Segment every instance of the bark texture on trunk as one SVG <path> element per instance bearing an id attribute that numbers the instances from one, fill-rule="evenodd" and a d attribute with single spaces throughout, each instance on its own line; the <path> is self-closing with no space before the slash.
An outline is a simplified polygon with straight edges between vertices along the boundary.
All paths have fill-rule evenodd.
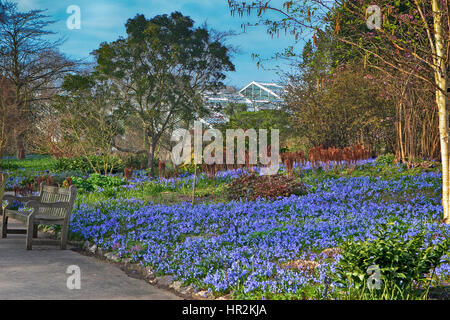
<path id="1" fill-rule="evenodd" d="M 439 126 L 441 150 L 442 174 L 443 187 L 442 192 L 443 218 L 444 223 L 450 224 L 449 209 L 449 151 L 448 153 L 449 134 L 448 117 L 446 96 L 444 94 L 447 88 L 447 73 L 445 61 L 445 42 L 443 28 L 443 18 L 442 20 L 443 9 L 439 0 L 432 0 L 432 5 L 434 24 L 434 31 L 436 52 L 435 65 L 435 80 L 439 89 L 436 90 L 436 102 L 438 107 L 439 119 Z"/>
<path id="2" fill-rule="evenodd" d="M 151 149 L 152 150 L 147 153 L 148 159 L 148 164 L 147 162 L 149 169 L 150 167 L 150 173 L 152 177 L 155 175 L 154 164 L 154 157 L 156 145 L 155 143 L 152 143 Z"/>
<path id="3" fill-rule="evenodd" d="M 25 155 L 24 139 L 23 134 L 21 131 L 20 133 L 16 134 L 16 155 L 17 159 L 24 159 Z"/>

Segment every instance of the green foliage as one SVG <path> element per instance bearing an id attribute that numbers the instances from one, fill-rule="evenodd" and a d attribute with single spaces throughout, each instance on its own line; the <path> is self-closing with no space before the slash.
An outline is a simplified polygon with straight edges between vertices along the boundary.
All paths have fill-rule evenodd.
<path id="1" fill-rule="evenodd" d="M 19 165 L 16 163 L 5 161 L 0 161 L 0 169 L 5 170 L 9 170 L 11 171 L 19 169 Z"/>
<path id="2" fill-rule="evenodd" d="M 279 129 L 283 134 L 283 131 L 288 131 L 291 129 L 289 121 L 289 115 L 284 111 L 268 109 L 264 109 L 256 112 L 245 111 L 233 114 L 231 117 L 229 122 L 226 126 L 226 128 L 237 129 L 237 128 L 246 129 Z"/>
<path id="3" fill-rule="evenodd" d="M 358 297 L 360 299 L 404 299 L 416 297 L 418 288 L 429 282 L 426 277 L 432 277 L 435 268 L 443 262 L 442 257 L 449 252 L 450 239 L 445 239 L 436 244 L 432 244 L 430 239 L 426 239 L 426 231 L 408 238 L 405 230 L 391 223 L 377 229 L 376 239 L 362 242 L 348 241 L 341 245 L 343 252 L 337 266 L 336 280 L 348 290 L 347 297 L 351 299 Z M 377 266 L 380 271 L 381 282 L 379 288 L 368 288 L 367 282 L 373 280 L 369 279 L 368 269 L 372 266 Z"/>
<path id="4" fill-rule="evenodd" d="M 389 153 L 388 154 L 379 156 L 376 160 L 377 165 L 378 164 L 385 165 L 390 165 L 394 164 L 395 156 L 393 154 Z"/>
<path id="5" fill-rule="evenodd" d="M 92 174 L 86 179 L 78 177 L 72 177 L 72 184 L 76 186 L 80 192 L 90 192 L 98 190 L 100 188 L 108 191 L 114 188 L 125 184 L 125 181 L 118 177 L 100 175 L 98 174 Z"/>
<path id="6" fill-rule="evenodd" d="M 108 172 L 119 172 L 123 170 L 125 166 L 124 162 L 120 158 L 115 156 L 109 157 L 108 156 L 105 164 L 105 157 L 92 155 L 86 157 L 62 158 L 58 159 L 55 165 L 55 169 L 58 171 L 78 171 L 84 173 L 90 173 L 94 172 L 93 166 L 99 170 L 100 172 L 105 173 L 104 169 L 106 164 Z"/>
<path id="7" fill-rule="evenodd" d="M 223 112 L 228 116 L 231 117 L 237 114 L 248 111 L 247 110 L 247 104 L 243 103 L 228 103 L 224 108 Z"/>
<path id="8" fill-rule="evenodd" d="M 91 170 L 89 165 L 86 160 L 82 157 L 78 157 L 76 158 L 62 158 L 58 159 L 55 168 L 58 171 L 64 171 L 68 170 L 73 171 L 88 172 Z"/>
<path id="9" fill-rule="evenodd" d="M 14 157 L 4 157 L 0 162 L 0 168 L 7 170 L 14 171 L 19 169 L 25 171 L 34 171 L 32 172 L 51 170 L 55 167 L 56 161 L 53 157 L 45 155 L 39 155 L 31 154 L 33 155 L 28 155 L 23 159 L 18 159 Z"/>
<path id="10" fill-rule="evenodd" d="M 294 136 L 295 132 L 294 132 L 289 120 L 289 114 L 281 110 L 264 109 L 256 112 L 245 111 L 232 114 L 228 123 L 218 128 L 225 132 L 226 129 L 264 129 L 268 130 L 269 138 L 271 129 L 278 129 L 280 134 L 280 142 L 283 146 L 286 142 L 286 140 Z"/>

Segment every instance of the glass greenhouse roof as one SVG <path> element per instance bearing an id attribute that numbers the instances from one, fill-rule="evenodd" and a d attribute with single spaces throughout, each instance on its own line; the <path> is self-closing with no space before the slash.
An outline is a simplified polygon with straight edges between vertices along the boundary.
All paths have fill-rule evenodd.
<path id="1" fill-rule="evenodd" d="M 206 100 L 208 104 L 215 105 L 224 105 L 230 103 L 240 103 L 247 104 L 249 111 L 255 111 L 266 108 L 277 108 L 279 103 L 283 102 L 282 95 L 284 90 L 284 86 L 274 83 L 266 83 L 253 81 L 239 91 L 228 88 L 218 93 L 214 94 L 211 93 L 206 95 Z"/>
<path id="2" fill-rule="evenodd" d="M 204 123 L 210 125 L 227 122 L 228 121 L 227 117 L 218 112 L 222 108 L 230 103 L 247 104 L 247 111 L 257 111 L 263 109 L 278 109 L 281 102 L 283 102 L 282 96 L 284 92 L 284 86 L 274 83 L 266 83 L 253 81 L 239 91 L 231 87 L 226 88 L 220 92 L 216 93 L 209 92 L 205 96 L 205 103 L 215 112 L 207 119 L 202 120 Z"/>

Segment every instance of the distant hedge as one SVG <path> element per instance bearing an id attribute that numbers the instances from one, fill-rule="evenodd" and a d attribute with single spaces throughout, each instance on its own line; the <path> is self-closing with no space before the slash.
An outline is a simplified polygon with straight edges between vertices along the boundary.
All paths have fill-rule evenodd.
<path id="1" fill-rule="evenodd" d="M 87 157 L 63 158 L 58 159 L 55 165 L 55 171 L 79 171 L 85 173 L 93 173 L 95 172 L 91 164 L 91 163 L 103 174 L 105 165 L 104 158 L 100 156 L 90 155 Z M 108 159 L 106 163 L 108 166 L 108 173 L 110 169 L 112 165 L 113 167 L 112 173 L 121 172 L 125 168 L 125 164 L 123 160 L 116 156 L 113 156 Z"/>

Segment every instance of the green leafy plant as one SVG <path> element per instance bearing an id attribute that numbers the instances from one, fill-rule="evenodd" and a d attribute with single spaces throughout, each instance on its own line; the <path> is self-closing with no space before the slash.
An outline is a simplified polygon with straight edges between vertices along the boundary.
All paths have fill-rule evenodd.
<path id="1" fill-rule="evenodd" d="M 351 299 L 393 299 L 426 298 L 428 291 L 420 292 L 419 288 L 423 288 L 430 284 L 435 268 L 444 262 L 442 258 L 448 253 L 450 239 L 445 239 L 435 244 L 426 239 L 426 231 L 406 239 L 406 231 L 392 224 L 387 225 L 377 228 L 376 239 L 356 242 L 352 241 L 345 242 L 340 246 L 343 250 L 342 256 L 337 265 L 336 281 L 344 287 L 345 295 Z M 368 285 L 372 280 L 370 272 L 374 267 L 378 269 L 381 282 L 377 289 Z"/>
<path id="2" fill-rule="evenodd" d="M 118 177 L 109 176 L 105 176 L 97 174 L 92 174 L 86 179 L 78 177 L 72 177 L 72 184 L 76 186 L 80 192 L 91 192 L 97 190 L 99 188 L 109 190 L 121 185 L 125 184 L 125 181 Z"/>
<path id="3" fill-rule="evenodd" d="M 0 169 L 6 170 L 10 170 L 10 171 L 14 170 L 18 170 L 19 169 L 19 165 L 17 163 L 13 163 L 8 161 L 0 161 Z"/>
<path id="4" fill-rule="evenodd" d="M 390 165 L 394 164 L 395 157 L 393 154 L 389 153 L 388 154 L 379 156 L 375 161 L 377 164 L 386 165 Z"/>
<path id="5" fill-rule="evenodd" d="M 86 157 L 62 158 L 58 159 L 55 165 L 55 169 L 58 171 L 77 171 L 85 173 L 94 173 L 94 168 L 101 173 L 105 173 L 105 166 L 109 172 L 119 172 L 123 170 L 126 164 L 119 158 L 115 156 L 108 158 L 106 164 L 104 157 L 94 155 L 90 155 Z"/>

